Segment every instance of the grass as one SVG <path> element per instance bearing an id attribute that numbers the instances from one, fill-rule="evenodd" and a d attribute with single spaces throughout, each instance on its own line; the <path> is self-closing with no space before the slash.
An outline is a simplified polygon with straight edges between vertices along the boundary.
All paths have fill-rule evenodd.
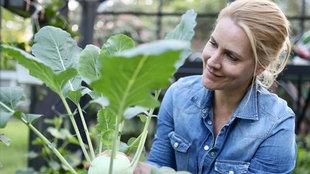
<path id="1" fill-rule="evenodd" d="M 11 120 L 13 121 L 8 122 L 7 126 L 3 129 L 0 129 L 0 134 L 5 134 L 10 140 L 10 146 L 3 145 L 5 144 L 1 142 L 0 143 L 0 173 L 5 174 L 15 174 L 16 170 L 20 169 L 24 169 L 27 168 L 27 159 L 26 155 L 28 151 L 28 139 L 29 131 L 27 126 L 20 122 L 16 120 Z"/>

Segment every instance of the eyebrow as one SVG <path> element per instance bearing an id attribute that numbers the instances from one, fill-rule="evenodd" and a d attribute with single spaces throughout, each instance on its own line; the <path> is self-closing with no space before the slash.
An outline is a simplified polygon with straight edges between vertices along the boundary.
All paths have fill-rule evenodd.
<path id="1" fill-rule="evenodd" d="M 240 59 L 244 59 L 244 57 L 237 53 L 231 50 L 225 48 L 225 50 L 224 48 L 225 52 L 232 54 L 238 58 Z M 212 35 L 210 36 L 210 40 L 211 40 L 216 43 L 217 46 L 218 44 L 217 42 Z"/>

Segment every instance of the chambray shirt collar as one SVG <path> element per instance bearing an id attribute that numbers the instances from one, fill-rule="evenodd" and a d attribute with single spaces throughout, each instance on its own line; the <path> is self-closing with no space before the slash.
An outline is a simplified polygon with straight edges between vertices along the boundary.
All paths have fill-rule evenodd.
<path id="1" fill-rule="evenodd" d="M 246 95 L 243 98 L 239 106 L 234 113 L 233 116 L 240 118 L 253 120 L 257 120 L 259 119 L 258 112 L 258 95 L 260 86 L 257 84 L 253 84 L 255 85 L 251 85 L 247 91 Z"/>
<path id="2" fill-rule="evenodd" d="M 246 95 L 243 98 L 240 104 L 233 114 L 231 118 L 237 118 L 253 120 L 257 120 L 259 119 L 258 110 L 258 96 L 259 88 L 262 88 L 257 84 L 253 84 L 255 85 L 251 85 L 247 91 Z M 215 92 L 207 89 L 202 85 L 201 84 L 202 88 L 195 92 L 196 93 L 192 96 L 191 100 L 198 108 L 202 109 L 206 109 L 206 113 L 210 111 L 212 107 L 212 100 Z M 203 117 L 205 116 L 207 115 L 203 115 Z"/>

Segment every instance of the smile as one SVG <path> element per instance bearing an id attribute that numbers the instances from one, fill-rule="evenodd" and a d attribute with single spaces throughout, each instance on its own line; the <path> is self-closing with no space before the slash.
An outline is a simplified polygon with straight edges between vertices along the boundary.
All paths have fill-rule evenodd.
<path id="1" fill-rule="evenodd" d="M 217 78 L 224 77 L 213 72 L 207 67 L 206 68 L 206 76 L 210 78 Z"/>

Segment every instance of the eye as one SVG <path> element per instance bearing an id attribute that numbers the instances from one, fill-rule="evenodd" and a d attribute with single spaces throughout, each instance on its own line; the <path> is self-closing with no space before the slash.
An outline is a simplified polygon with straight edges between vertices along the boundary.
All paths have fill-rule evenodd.
<path id="1" fill-rule="evenodd" d="M 239 59 L 239 58 L 231 53 L 228 53 L 226 54 L 229 59 L 234 62 L 238 61 Z"/>
<path id="2" fill-rule="evenodd" d="M 217 47 L 217 44 L 213 38 L 211 37 L 208 42 L 209 42 L 211 46 L 216 47 Z"/>

